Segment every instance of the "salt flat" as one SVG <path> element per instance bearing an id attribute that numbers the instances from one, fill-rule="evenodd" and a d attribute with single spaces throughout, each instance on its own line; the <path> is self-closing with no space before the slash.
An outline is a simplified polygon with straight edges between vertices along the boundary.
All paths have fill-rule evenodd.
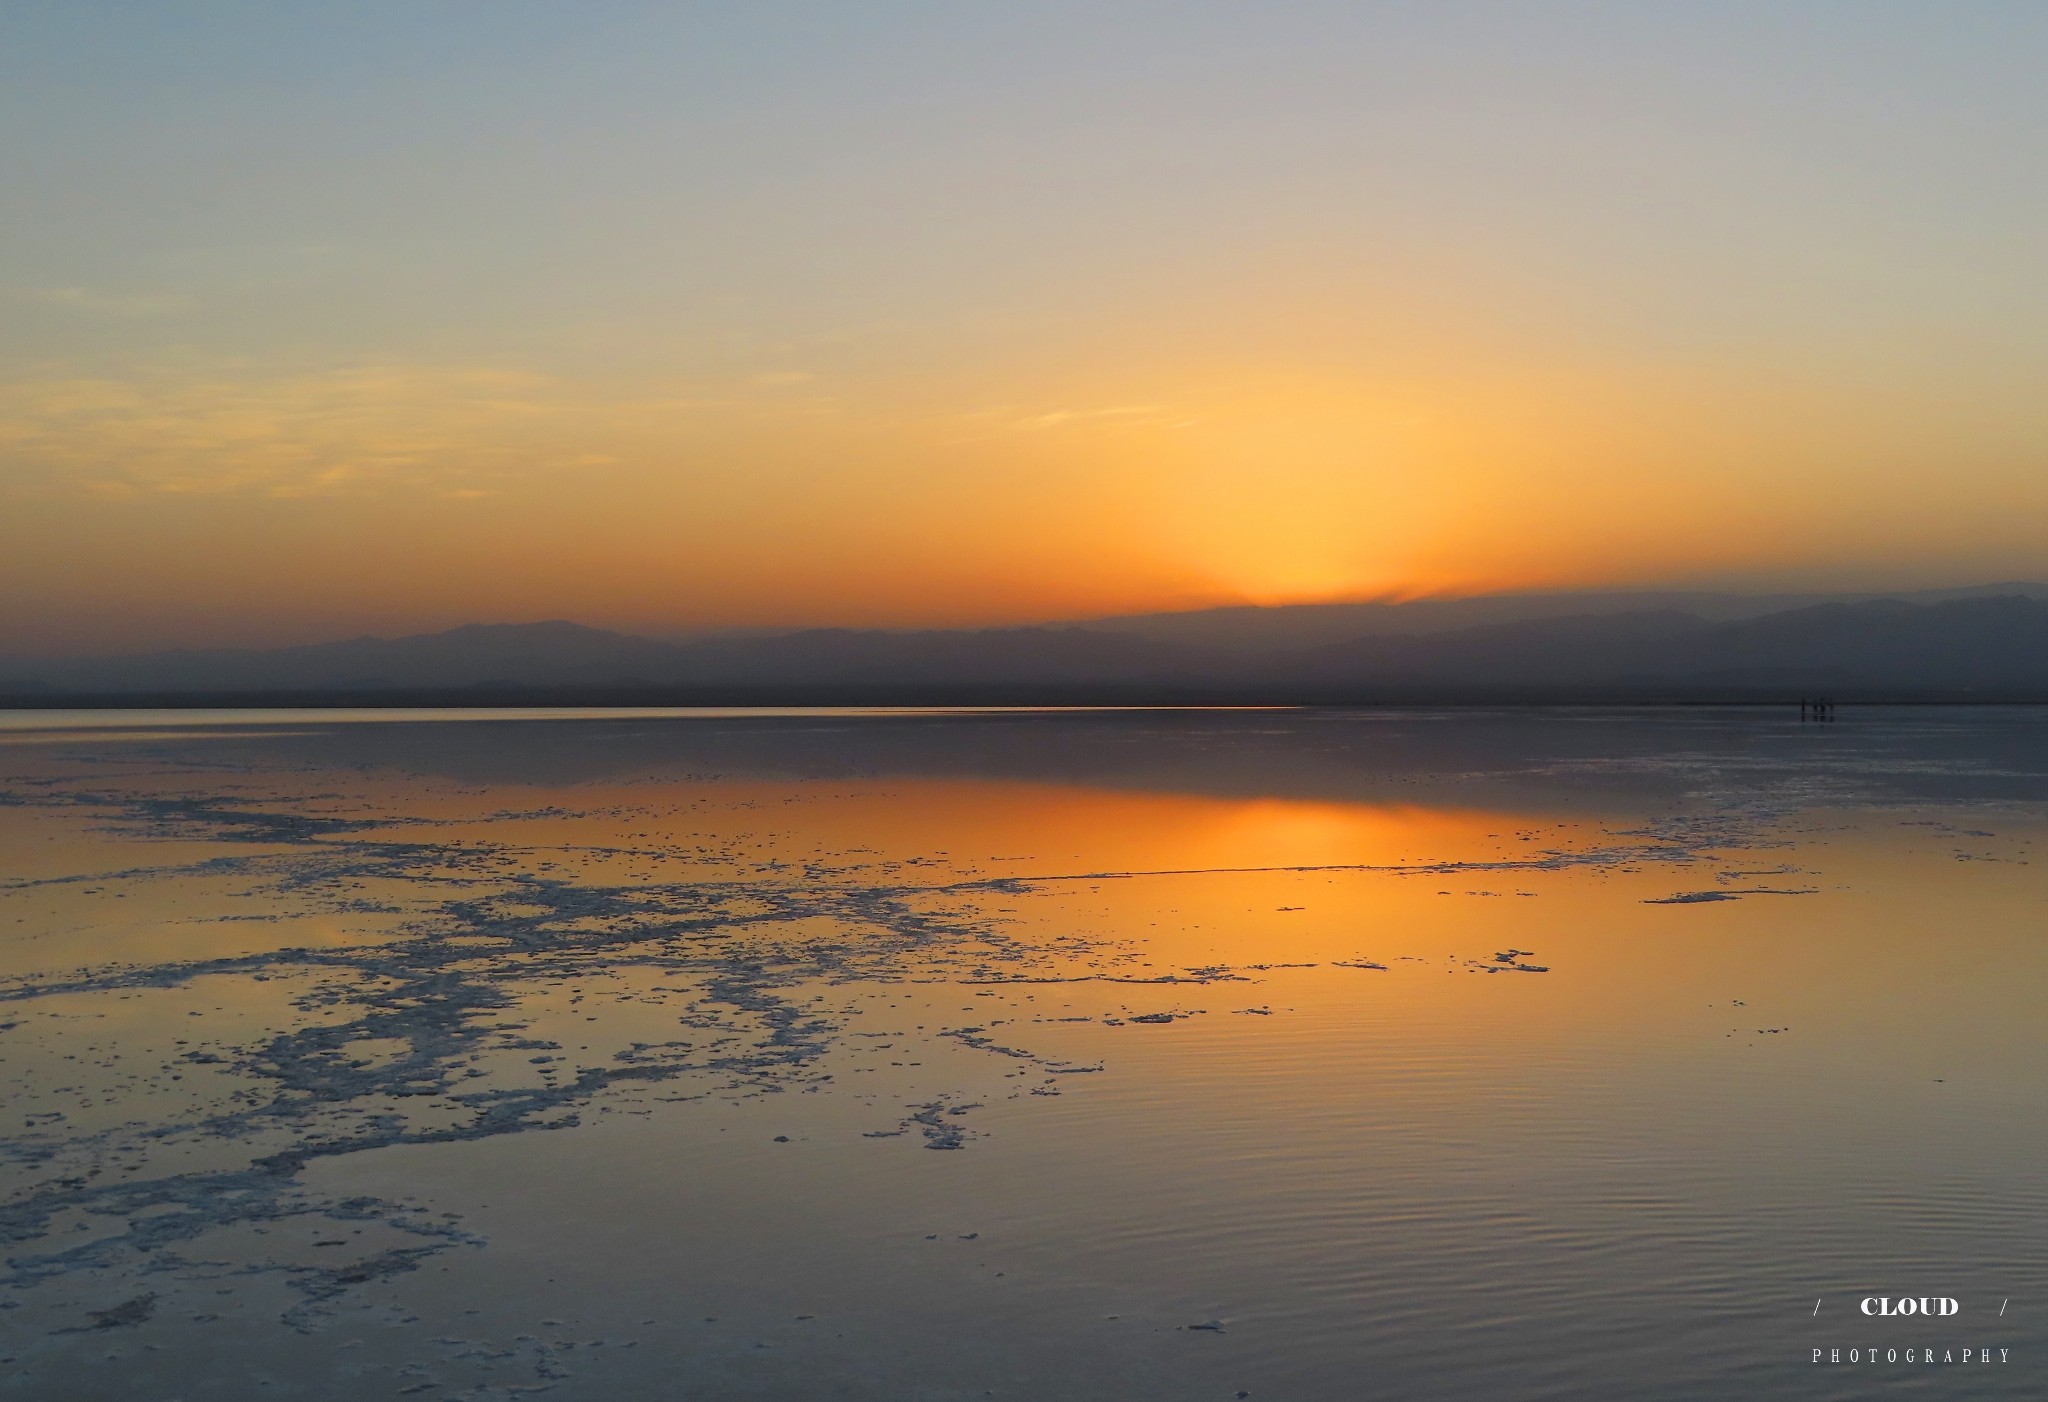
<path id="1" fill-rule="evenodd" d="M 2039 1396 L 2048 1200 L 2042 1191 L 2048 715 L 2026 709 L 1847 710 L 1833 723 L 1730 710 L 498 713 L 13 715 L 0 730 L 0 1116 L 7 1127 L 2 1392 L 25 1397 L 1329 1398 Z M 1870 1319 L 1857 1310 L 1870 1294 L 1955 1296 L 1950 1319 Z M 1812 1362 L 1850 1347 L 1917 1358 Z"/>

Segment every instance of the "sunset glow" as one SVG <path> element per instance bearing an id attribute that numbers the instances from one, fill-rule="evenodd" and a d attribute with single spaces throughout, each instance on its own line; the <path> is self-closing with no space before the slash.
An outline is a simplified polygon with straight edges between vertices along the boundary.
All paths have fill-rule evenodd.
<path id="1" fill-rule="evenodd" d="M 58 652 L 151 642 L 280 641 L 551 616 L 659 633 L 743 625 L 1024 622 L 1212 604 L 1655 584 L 1892 587 L 2023 577 L 2048 565 L 2030 521 L 2048 509 L 2040 251 L 2048 204 L 2023 180 L 2044 101 L 2031 64 L 2044 21 L 2027 7 L 1923 8 L 1818 6 L 1500 8 L 1479 28 L 1435 8 L 1301 7 L 1274 14 L 1120 8 L 703 10 L 630 4 L 461 11 L 222 6 L 204 23 L 131 15 L 109 28 L 73 6 L 18 10 L 5 20 L 0 351 L 0 584 L 17 600 L 0 647 Z"/>

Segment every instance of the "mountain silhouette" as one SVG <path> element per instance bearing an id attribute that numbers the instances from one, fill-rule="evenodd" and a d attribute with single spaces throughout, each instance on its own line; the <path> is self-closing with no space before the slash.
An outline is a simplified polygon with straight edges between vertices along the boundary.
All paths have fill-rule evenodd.
<path id="1" fill-rule="evenodd" d="M 1726 595 L 1695 596 L 1703 607 L 1608 608 L 1612 596 L 1526 596 L 1489 605 L 1505 612 L 1597 601 L 1597 607 L 1443 627 L 1473 614 L 1445 601 L 1393 630 L 1389 613 L 1421 604 L 1328 605 L 1256 612 L 1270 617 L 1180 615 L 1044 627 L 913 630 L 817 629 L 670 643 L 561 621 L 469 625 L 435 633 L 267 649 L 179 650 L 96 659 L 18 660 L 0 665 L 0 693 L 17 705 L 99 698 L 323 697 L 339 702 L 407 696 L 487 702 L 577 697 L 679 704 L 689 702 L 1220 700 L 1284 701 L 1741 699 L 1827 693 L 1852 699 L 2048 699 L 2048 598 L 1962 589 L 1935 596 L 1840 599 L 1743 614 Z M 1322 637 L 1341 609 L 1367 609 L 1371 627 L 1333 640 Z M 1627 596 L 1670 604 L 1687 595 Z"/>

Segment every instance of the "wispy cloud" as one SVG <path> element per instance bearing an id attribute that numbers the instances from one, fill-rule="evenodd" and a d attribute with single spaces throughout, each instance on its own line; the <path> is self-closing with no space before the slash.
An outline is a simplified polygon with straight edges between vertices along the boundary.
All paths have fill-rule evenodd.
<path id="1" fill-rule="evenodd" d="M 444 491 L 481 491 L 473 481 L 534 460 L 536 441 L 591 429 L 589 406 L 570 403 L 556 383 L 543 376 L 489 368 L 388 365 L 283 373 L 228 362 L 204 368 L 161 368 L 123 376 L 45 376 L 0 383 L 0 441 L 18 485 L 77 490 L 103 497 L 227 493 L 288 498 L 332 495 L 413 483 Z"/>
<path id="2" fill-rule="evenodd" d="M 649 454 L 667 456 L 705 425 L 783 423 L 830 409 L 814 396 L 757 394 L 758 376 L 691 383 L 613 383 L 482 365 L 396 363 L 290 369 L 252 360 L 178 361 L 111 373 L 46 373 L 0 382 L 0 453 L 8 465 L 0 490 L 82 493 L 108 499 L 153 495 L 243 495 L 287 499 L 411 491 L 430 499 L 465 500 L 493 494 L 515 477 L 546 472 L 575 473 L 626 467 Z M 793 371 L 776 384 L 800 385 Z"/>
<path id="3" fill-rule="evenodd" d="M 173 291 L 119 292 L 77 286 L 13 290 L 5 294 L 9 299 L 100 318 L 118 319 L 172 316 L 195 311 L 199 305 L 197 299 L 187 294 Z"/>
<path id="4" fill-rule="evenodd" d="M 1016 419 L 1009 426 L 1020 431 L 1041 431 L 1089 423 L 1133 423 L 1154 421 L 1168 413 L 1167 406 L 1144 404 L 1085 409 L 1071 409 L 1063 408 Z"/>

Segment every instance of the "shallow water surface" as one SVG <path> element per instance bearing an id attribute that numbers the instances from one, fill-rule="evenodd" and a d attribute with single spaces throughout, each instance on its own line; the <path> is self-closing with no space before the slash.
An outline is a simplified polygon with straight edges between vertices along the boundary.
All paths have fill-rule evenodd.
<path id="1" fill-rule="evenodd" d="M 0 1123 L 6 1124 L 0 1393 L 31 1398 L 1238 1398 L 2038 1398 L 2044 1387 L 2044 900 L 2048 892 L 2048 712 L 1982 708 L 1848 711 L 1826 725 L 1774 711 L 508 713 L 11 715 L 0 726 Z M 1868 1318 L 1870 1297 L 1954 1299 L 1950 1317 Z"/>

